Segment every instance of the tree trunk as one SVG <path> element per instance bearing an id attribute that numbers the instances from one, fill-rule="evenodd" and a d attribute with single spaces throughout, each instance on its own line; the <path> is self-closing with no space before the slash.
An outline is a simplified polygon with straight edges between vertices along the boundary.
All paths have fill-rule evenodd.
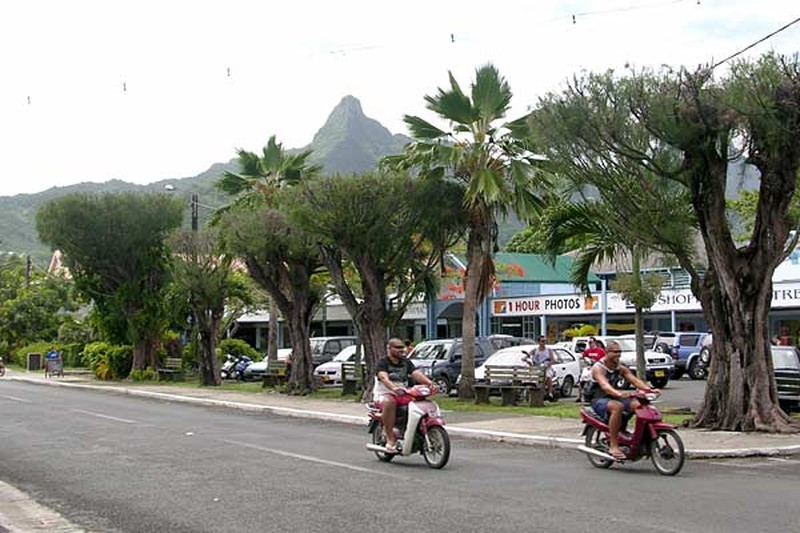
<path id="1" fill-rule="evenodd" d="M 310 333 L 310 328 L 308 320 L 304 320 L 303 305 L 293 305 L 291 316 L 288 326 L 292 349 L 291 360 L 291 372 L 288 383 L 288 390 L 289 394 L 304 395 L 309 394 L 313 388 L 313 370 L 309 339 Z"/>
<path id="2" fill-rule="evenodd" d="M 267 351 L 267 361 L 277 361 L 278 324 L 278 307 L 274 299 L 270 295 L 269 300 L 269 317 L 268 328 Z"/>
<path id="3" fill-rule="evenodd" d="M 198 330 L 199 354 L 198 361 L 200 377 L 200 381 L 203 386 L 217 386 L 221 385 L 221 381 L 219 363 L 216 357 L 217 333 L 219 330 L 221 320 L 212 318 L 211 320 L 199 319 L 196 315 L 195 319 L 198 325 Z"/>
<path id="4" fill-rule="evenodd" d="M 467 244 L 467 269 L 464 279 L 464 292 L 462 326 L 462 333 L 463 351 L 461 379 L 458 391 L 459 399 L 466 400 L 474 398 L 475 345 L 476 315 L 478 306 L 486 295 L 491 273 L 491 220 L 479 213 L 472 217 L 472 224 Z"/>
<path id="5" fill-rule="evenodd" d="M 740 431 L 793 432 L 800 430 L 800 426 L 780 409 L 774 379 L 768 331 L 767 313 L 771 303 L 772 283 L 768 280 L 759 287 L 754 284 L 749 287 L 754 291 L 743 292 L 734 279 L 719 280 L 715 271 L 708 271 L 703 282 L 705 286 L 703 304 L 705 315 L 715 337 L 711 347 L 712 355 L 704 403 L 693 422 L 693 426 L 721 430 Z M 735 300 L 718 287 L 726 286 L 739 293 Z"/>

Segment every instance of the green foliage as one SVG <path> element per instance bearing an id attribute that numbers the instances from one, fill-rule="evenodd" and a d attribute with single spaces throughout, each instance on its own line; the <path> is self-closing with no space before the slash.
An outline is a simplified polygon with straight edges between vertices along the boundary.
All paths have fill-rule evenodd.
<path id="1" fill-rule="evenodd" d="M 26 280 L 26 264 L 23 258 L 16 256 L 0 256 L 0 353 L 13 351 L 21 345 L 42 339 L 56 339 L 58 330 L 62 321 L 69 320 L 69 313 L 78 306 L 73 297 L 73 287 L 70 282 L 38 270 L 32 270 Z"/>
<path id="2" fill-rule="evenodd" d="M 151 368 L 147 368 L 143 370 L 135 370 L 131 371 L 130 375 L 130 379 L 136 382 L 149 381 L 153 381 L 157 379 L 157 374 L 155 370 Z"/>
<path id="3" fill-rule="evenodd" d="M 52 342 L 42 341 L 37 341 L 18 347 L 13 353 L 13 361 L 17 364 L 23 367 L 27 367 L 27 353 L 39 353 L 42 357 L 42 365 L 44 365 L 44 355 L 53 348 L 57 348 Z"/>
<path id="4" fill-rule="evenodd" d="M 651 273 L 637 276 L 630 274 L 618 274 L 616 278 L 610 282 L 611 289 L 618 292 L 635 306 L 644 309 L 648 309 L 654 305 L 658 298 L 664 285 L 668 280 L 667 276 L 657 273 Z"/>
<path id="5" fill-rule="evenodd" d="M 598 330 L 596 326 L 589 324 L 582 324 L 578 325 L 576 324 L 569 328 L 564 329 L 561 333 L 561 339 L 571 339 L 575 337 L 593 336 L 598 334 Z"/>
<path id="6" fill-rule="evenodd" d="M 62 353 L 63 363 L 65 367 L 82 367 L 86 366 L 83 357 L 83 350 L 86 344 L 79 342 L 74 343 L 62 344 L 58 348 Z"/>
<path id="7" fill-rule="evenodd" d="M 96 323 L 101 326 L 109 339 L 116 343 L 127 342 L 144 345 L 155 339 L 163 328 L 167 313 L 163 297 L 168 278 L 166 269 L 168 254 L 164 241 L 167 233 L 180 225 L 182 207 L 178 199 L 165 195 L 145 195 L 125 194 L 98 196 L 75 194 L 56 199 L 42 206 L 37 214 L 37 230 L 42 241 L 63 252 L 65 264 L 69 269 L 79 291 L 94 302 Z M 138 361 L 137 365 L 144 367 L 145 361 Z"/>
<path id="8" fill-rule="evenodd" d="M 240 339 L 232 338 L 221 340 L 217 347 L 217 356 L 220 361 L 224 361 L 227 353 L 235 356 L 245 355 L 256 361 L 261 359 L 262 357 L 260 353 L 246 342 Z"/>
<path id="9" fill-rule="evenodd" d="M 125 379 L 131 371 L 131 367 L 133 351 L 131 346 L 125 346 L 115 345 L 105 342 L 95 342 L 87 345 L 84 349 L 84 360 L 87 362 L 97 378 L 101 380 L 118 380 Z"/>
<path id="10" fill-rule="evenodd" d="M 86 320 L 79 321 L 71 317 L 66 317 L 62 323 L 58 330 L 58 341 L 63 344 L 85 344 L 96 339 L 96 333 L 90 322 Z"/>
<path id="11" fill-rule="evenodd" d="M 737 230 L 734 237 L 738 242 L 749 242 L 753 235 L 755 225 L 756 215 L 758 211 L 759 193 L 757 190 L 739 190 L 739 199 L 731 200 L 727 200 L 727 209 L 736 216 L 732 224 Z M 797 227 L 800 222 L 800 194 L 795 194 L 792 199 L 787 215 L 788 218 L 787 223 L 790 227 Z"/>

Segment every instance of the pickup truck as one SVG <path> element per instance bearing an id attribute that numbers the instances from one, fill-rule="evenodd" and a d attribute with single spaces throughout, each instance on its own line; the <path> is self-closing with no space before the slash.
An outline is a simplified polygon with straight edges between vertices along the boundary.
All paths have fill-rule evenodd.
<path id="1" fill-rule="evenodd" d="M 656 339 L 654 349 L 658 352 L 670 354 L 673 360 L 675 368 L 673 374 L 673 379 L 680 379 L 685 372 L 693 379 L 697 380 L 706 378 L 706 367 L 702 362 L 700 356 L 702 350 L 705 345 L 704 341 L 709 334 L 704 332 L 660 332 Z"/>

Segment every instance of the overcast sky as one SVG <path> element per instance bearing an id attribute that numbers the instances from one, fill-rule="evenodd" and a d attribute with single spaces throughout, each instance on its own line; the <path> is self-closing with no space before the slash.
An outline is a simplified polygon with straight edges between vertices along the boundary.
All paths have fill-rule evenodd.
<path id="1" fill-rule="evenodd" d="M 80 182 L 116 179 L 139 183 L 197 175 L 214 163 L 233 159 L 237 148 L 259 151 L 272 133 L 288 147 L 306 146 L 341 97 L 351 93 L 361 101 L 364 112 L 396 133 L 405 133 L 402 114 L 426 115 L 423 97 L 446 84 L 448 69 L 467 87 L 477 66 L 494 62 L 514 90 L 514 119 L 546 91 L 558 89 L 569 76 L 580 71 L 664 64 L 692 66 L 725 58 L 800 16 L 798 0 L 636 0 L 510 1 L 438 0 L 391 2 L 376 0 L 291 0 L 283 2 L 258 0 L 3 0 L 0 9 L 0 196 L 34 192 Z M 800 23 L 748 51 L 750 57 L 772 50 L 796 54 L 800 40 Z"/>

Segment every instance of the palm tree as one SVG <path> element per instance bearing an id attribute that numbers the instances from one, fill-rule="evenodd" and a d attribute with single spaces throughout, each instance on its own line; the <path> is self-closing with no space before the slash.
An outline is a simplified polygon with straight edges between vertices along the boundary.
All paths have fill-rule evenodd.
<path id="1" fill-rule="evenodd" d="M 275 207 L 275 194 L 282 187 L 294 185 L 305 179 L 318 175 L 322 167 L 318 165 L 310 165 L 307 161 L 313 151 L 307 150 L 292 154 L 285 152 L 282 143 L 276 142 L 276 136 L 272 135 L 260 155 L 241 149 L 237 151 L 239 165 L 241 169 L 238 173 L 226 171 L 216 184 L 217 189 L 230 195 L 236 197 L 233 203 L 216 211 L 212 221 L 217 222 L 224 213 L 234 209 L 250 209 L 261 206 Z M 266 359 L 273 361 L 277 359 L 277 320 L 278 310 L 274 300 L 271 296 L 269 302 L 268 350 Z"/>
<path id="2" fill-rule="evenodd" d="M 528 130 L 526 117 L 508 123 L 498 124 L 509 109 L 512 95 L 509 85 L 494 66 L 490 64 L 478 68 L 470 95 L 465 94 L 450 72 L 450 87 L 433 96 L 425 96 L 426 107 L 450 125 L 448 130 L 443 130 L 416 116 L 405 116 L 404 120 L 416 140 L 408 145 L 402 155 L 387 158 L 385 164 L 407 169 L 417 169 L 423 177 L 434 179 L 453 179 L 463 183 L 466 190 L 463 201 L 468 220 L 467 267 L 464 277 L 463 328 L 463 369 L 459 397 L 464 399 L 473 397 L 474 367 L 474 343 L 477 307 L 488 295 L 494 275 L 493 253 L 497 250 L 497 218 L 507 216 L 512 210 L 525 221 L 541 206 L 540 192 L 546 183 L 544 179 L 534 180 L 536 163 L 528 149 Z"/>
<path id="3" fill-rule="evenodd" d="M 655 221 L 661 225 L 662 233 L 671 235 L 673 241 L 686 248 L 690 248 L 693 241 L 690 236 L 692 226 L 686 210 L 677 203 L 665 207 L 664 213 L 644 213 L 621 217 L 618 211 L 604 200 L 585 199 L 579 202 L 566 201 L 552 204 L 544 213 L 541 219 L 541 248 L 552 255 L 574 250 L 578 250 L 571 274 L 572 282 L 585 291 L 589 292 L 588 277 L 592 268 L 598 263 L 606 262 L 627 263 L 624 269 L 630 268 L 630 274 L 618 274 L 614 288 L 633 304 L 635 312 L 635 320 L 637 375 L 644 379 L 645 372 L 643 312 L 654 304 L 665 281 L 664 277 L 658 274 L 641 275 L 641 262 L 650 255 L 666 251 L 657 244 L 644 241 L 638 229 Z"/>

